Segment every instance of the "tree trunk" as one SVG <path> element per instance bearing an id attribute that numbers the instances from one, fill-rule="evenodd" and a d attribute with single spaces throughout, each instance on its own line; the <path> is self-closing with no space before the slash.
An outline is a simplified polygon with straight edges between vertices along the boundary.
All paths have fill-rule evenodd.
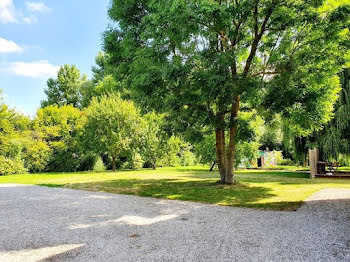
<path id="1" fill-rule="evenodd" d="M 236 95 L 234 99 L 231 109 L 229 137 L 229 144 L 226 150 L 225 139 L 224 120 L 224 116 L 219 116 L 219 122 L 216 129 L 216 148 L 217 162 L 221 179 L 221 183 L 228 184 L 232 184 L 235 182 L 234 177 L 234 165 L 236 149 L 236 142 L 238 127 L 237 121 L 239 109 L 240 99 L 240 95 Z"/>
<path id="2" fill-rule="evenodd" d="M 225 143 L 225 135 L 224 131 L 222 127 L 217 127 L 216 130 L 216 151 L 217 163 L 219 170 L 221 181 L 221 183 L 225 183 L 226 172 L 226 168 Z"/>
<path id="3" fill-rule="evenodd" d="M 156 161 L 157 163 L 156 157 L 151 157 L 152 163 L 152 169 L 155 170 L 156 168 Z"/>
<path id="4" fill-rule="evenodd" d="M 225 183 L 229 184 L 233 184 L 235 182 L 234 179 L 234 174 L 233 172 L 235 159 L 236 145 L 236 140 L 238 128 L 238 124 L 237 121 L 239 109 L 240 99 L 240 95 L 236 95 L 232 104 L 231 111 L 230 122 L 229 141 L 229 145 L 227 151 L 227 157 L 226 164 L 227 162 Z"/>
<path id="5" fill-rule="evenodd" d="M 216 161 L 214 161 L 209 171 L 211 171 L 209 172 L 213 171 L 214 167 L 215 167 Z"/>
<path id="6" fill-rule="evenodd" d="M 112 158 L 112 169 L 114 173 L 116 170 L 116 158 L 114 155 Z"/>
<path id="7" fill-rule="evenodd" d="M 234 126 L 230 128 L 230 138 L 229 145 L 227 150 L 226 161 L 226 170 L 225 183 L 228 184 L 232 184 L 235 182 L 234 177 L 234 166 L 235 160 L 236 144 L 237 124 L 234 125 Z"/>

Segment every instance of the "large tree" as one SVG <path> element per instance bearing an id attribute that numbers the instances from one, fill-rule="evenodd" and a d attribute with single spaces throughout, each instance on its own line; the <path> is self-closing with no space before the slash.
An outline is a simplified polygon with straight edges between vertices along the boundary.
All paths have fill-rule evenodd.
<path id="1" fill-rule="evenodd" d="M 87 120 L 84 126 L 84 134 L 85 148 L 89 148 L 97 154 L 106 154 L 112 158 L 112 165 L 113 171 L 116 171 L 116 159 L 122 154 L 132 149 L 138 136 L 138 131 L 140 123 L 140 117 L 139 110 L 134 106 L 133 102 L 122 100 L 119 94 L 111 94 L 109 95 L 104 95 L 98 98 L 97 97 L 93 98 L 91 104 L 86 110 L 86 114 Z"/>
<path id="2" fill-rule="evenodd" d="M 347 23 L 349 8 L 346 2 L 330 9 L 326 4 L 331 1 L 313 0 L 168 0 L 163 1 L 141 0 L 126 1 L 122 0 L 113 0 L 108 14 L 116 24 L 105 32 L 104 41 L 104 48 L 109 57 L 108 61 L 113 69 L 116 79 L 133 92 L 135 100 L 142 104 L 143 111 L 154 109 L 167 112 L 183 130 L 202 130 L 203 126 L 209 126 L 216 134 L 216 156 L 222 182 L 230 184 L 234 183 L 234 165 L 237 140 L 242 124 L 239 112 L 262 108 L 279 113 L 301 130 L 314 130 L 319 128 L 330 119 L 339 88 L 337 73 L 345 57 L 346 48 L 343 44 L 348 37 Z"/>
<path id="3" fill-rule="evenodd" d="M 60 106 L 65 105 L 71 105 L 75 107 L 81 107 L 82 94 L 81 90 L 84 86 L 87 80 L 87 75 L 81 75 L 80 70 L 74 65 L 65 65 L 61 66 L 57 74 L 57 79 L 49 78 L 47 82 L 47 89 L 44 91 L 47 97 L 47 99 L 41 102 L 42 108 L 51 105 L 56 105 Z"/>

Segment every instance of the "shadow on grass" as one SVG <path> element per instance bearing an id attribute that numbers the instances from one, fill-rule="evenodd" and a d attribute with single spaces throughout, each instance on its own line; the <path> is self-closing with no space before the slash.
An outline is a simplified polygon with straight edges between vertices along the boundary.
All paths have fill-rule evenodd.
<path id="1" fill-rule="evenodd" d="M 68 184 L 63 185 L 49 184 L 40 184 L 41 186 L 56 187 L 61 187 L 99 192 L 104 192 L 160 198 L 176 200 L 191 201 L 215 204 L 240 207 L 247 207 L 277 210 L 295 210 L 300 207 L 302 201 L 290 202 L 281 202 L 255 203 L 258 201 L 270 198 L 275 196 L 268 188 L 257 186 L 250 186 L 246 184 L 238 182 L 233 186 L 220 185 L 213 181 L 181 181 L 174 179 L 164 179 L 160 180 L 152 179 L 147 180 L 129 179 L 125 180 L 121 179 L 99 182 L 95 182 Z"/>
<path id="2" fill-rule="evenodd" d="M 244 173 L 236 172 L 235 177 L 236 181 L 243 183 L 252 183 L 256 184 L 273 183 L 277 183 L 280 185 L 305 185 L 321 183 L 322 181 L 315 180 L 311 180 L 308 174 L 288 171 L 284 172 L 279 172 L 277 173 L 272 171 L 268 172 L 250 173 Z M 200 173 L 186 173 L 185 176 L 187 178 L 195 179 L 199 181 L 203 180 L 204 181 L 212 180 L 220 178 L 218 173 L 211 173 L 207 172 L 210 174 Z"/>

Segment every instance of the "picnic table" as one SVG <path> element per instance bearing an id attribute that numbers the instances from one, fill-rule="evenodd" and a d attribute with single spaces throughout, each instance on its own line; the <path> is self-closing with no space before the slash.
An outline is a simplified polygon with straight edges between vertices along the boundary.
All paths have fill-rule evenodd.
<path id="1" fill-rule="evenodd" d="M 339 166 L 339 162 L 321 161 L 319 161 L 317 165 L 318 166 L 318 170 L 319 174 L 330 173 L 334 174 L 332 173 L 336 172 Z"/>

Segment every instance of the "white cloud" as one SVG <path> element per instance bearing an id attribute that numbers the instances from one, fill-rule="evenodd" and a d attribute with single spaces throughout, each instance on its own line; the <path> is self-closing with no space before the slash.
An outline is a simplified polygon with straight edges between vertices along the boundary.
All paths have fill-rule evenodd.
<path id="1" fill-rule="evenodd" d="M 0 22 L 5 24 L 10 23 L 18 23 L 18 21 L 16 17 L 16 10 L 12 0 L 0 0 Z"/>
<path id="2" fill-rule="evenodd" d="M 12 74 L 16 75 L 21 76 L 36 78 L 44 78 L 53 77 L 57 75 L 57 71 L 59 70 L 59 66 L 54 66 L 56 65 L 51 64 L 46 60 L 39 60 L 41 61 L 25 62 L 14 62 L 9 65 L 9 67 L 8 71 Z"/>
<path id="3" fill-rule="evenodd" d="M 23 48 L 18 45 L 13 41 L 5 39 L 0 37 L 0 53 L 15 53 L 22 52 L 23 50 Z"/>
<path id="4" fill-rule="evenodd" d="M 45 13 L 50 11 L 52 10 L 43 3 L 41 2 L 26 2 L 26 6 L 29 11 L 34 12 Z"/>
<path id="5" fill-rule="evenodd" d="M 37 14 L 40 13 L 42 14 L 47 13 L 51 11 L 51 8 L 47 7 L 44 3 L 40 2 L 26 2 L 26 10 L 17 10 L 13 2 L 13 0 L 0 0 L 0 23 L 6 24 L 9 23 L 17 23 L 17 24 L 21 23 L 30 24 L 34 23 L 38 21 Z"/>
<path id="6" fill-rule="evenodd" d="M 32 24 L 38 21 L 38 18 L 34 15 L 29 15 L 31 16 L 23 17 L 23 22 L 27 24 Z"/>

